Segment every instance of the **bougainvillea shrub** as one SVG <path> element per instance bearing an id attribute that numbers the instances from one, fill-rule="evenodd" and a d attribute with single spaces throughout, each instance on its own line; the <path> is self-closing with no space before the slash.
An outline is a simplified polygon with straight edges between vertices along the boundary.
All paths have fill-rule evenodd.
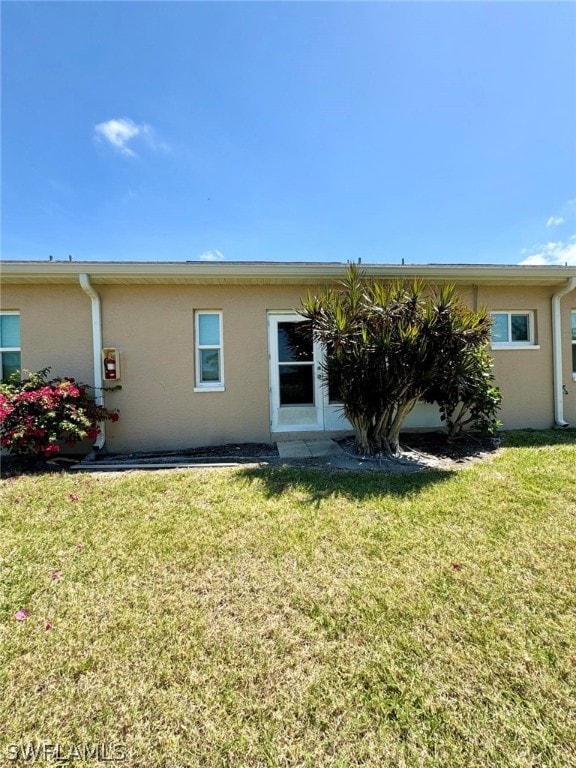
<path id="1" fill-rule="evenodd" d="M 50 369 L 44 369 L 21 381 L 14 378 L 0 385 L 0 420 L 1 430 L 0 445 L 14 455 L 48 458 L 59 452 L 61 442 L 71 447 L 85 438 L 95 439 L 101 431 L 100 424 L 105 421 L 117 421 L 119 417 L 117 412 L 96 403 L 92 388 L 70 377 L 46 379 Z"/>

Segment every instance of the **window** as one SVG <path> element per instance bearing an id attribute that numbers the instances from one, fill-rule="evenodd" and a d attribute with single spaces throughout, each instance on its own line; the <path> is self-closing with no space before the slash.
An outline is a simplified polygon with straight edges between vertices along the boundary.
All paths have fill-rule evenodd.
<path id="1" fill-rule="evenodd" d="M 195 391 L 224 391 L 224 386 L 222 350 L 222 311 L 197 311 L 195 320 L 196 330 L 196 384 Z"/>
<path id="2" fill-rule="evenodd" d="M 0 379 L 5 380 L 14 373 L 19 372 L 21 367 L 20 342 L 20 317 L 18 312 L 0 312 Z"/>
<path id="3" fill-rule="evenodd" d="M 572 377 L 576 382 L 576 312 L 571 312 L 570 316 L 572 319 Z"/>
<path id="4" fill-rule="evenodd" d="M 492 328 L 492 344 L 493 348 L 524 348 L 528 347 L 537 348 L 534 341 L 534 316 L 533 312 L 519 311 L 505 311 L 501 312 L 492 312 L 491 315 L 493 323 Z"/>

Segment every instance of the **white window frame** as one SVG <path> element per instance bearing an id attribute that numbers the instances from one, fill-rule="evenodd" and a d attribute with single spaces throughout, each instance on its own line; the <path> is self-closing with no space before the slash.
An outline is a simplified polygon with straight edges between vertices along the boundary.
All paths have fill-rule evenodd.
<path id="1" fill-rule="evenodd" d="M 512 335 L 511 325 L 513 316 L 528 316 L 528 325 L 529 337 L 527 341 L 523 341 L 491 342 L 491 350 L 532 349 L 530 350 L 540 349 L 539 345 L 535 344 L 535 314 L 533 310 L 492 310 L 490 313 L 491 317 L 495 315 L 508 315 L 508 334 L 511 340 Z"/>
<path id="2" fill-rule="evenodd" d="M 574 350 L 576 350 L 576 339 L 572 338 L 572 328 L 576 326 L 576 310 L 572 310 L 571 313 L 570 335 L 571 339 L 571 344 L 572 360 L 574 362 Z M 572 380 L 576 381 L 576 367 L 572 361 Z"/>
<path id="3" fill-rule="evenodd" d="M 0 346 L 0 379 L 1 381 L 4 377 L 2 358 L 2 353 L 7 352 L 17 352 L 21 354 L 21 339 L 19 347 L 6 347 Z M 13 311 L 7 310 L 2 310 L 0 313 L 1 316 L 17 316 L 20 320 L 20 311 L 14 310 Z M 19 321 L 19 330 L 21 333 L 21 325 Z M 1 339 L 0 342 L 1 345 Z"/>
<path id="4" fill-rule="evenodd" d="M 195 383 L 194 392 L 221 392 L 225 391 L 224 380 L 224 358 L 223 335 L 223 314 L 222 310 L 203 309 L 195 311 Z M 215 350 L 219 350 L 220 372 L 220 378 L 218 381 L 206 382 L 202 382 L 200 378 L 202 369 L 201 364 L 201 351 L 206 349 Z M 200 345 L 199 340 L 200 339 L 199 324 L 201 315 L 217 315 L 219 319 L 219 345 Z"/>

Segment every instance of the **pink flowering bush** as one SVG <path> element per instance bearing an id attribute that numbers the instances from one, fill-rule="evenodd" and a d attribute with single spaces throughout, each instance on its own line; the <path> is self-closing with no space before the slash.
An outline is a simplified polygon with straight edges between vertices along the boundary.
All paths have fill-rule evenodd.
<path id="1" fill-rule="evenodd" d="M 85 438 L 94 439 L 101 432 L 100 422 L 118 420 L 118 413 L 95 403 L 94 398 L 89 392 L 90 387 L 70 377 L 47 379 L 49 368 L 31 374 L 26 380 L 19 381 L 14 378 L 0 385 L 0 422 L 1 430 L 0 445 L 15 455 L 42 458 L 49 458 L 60 451 L 59 441 L 71 446 Z"/>

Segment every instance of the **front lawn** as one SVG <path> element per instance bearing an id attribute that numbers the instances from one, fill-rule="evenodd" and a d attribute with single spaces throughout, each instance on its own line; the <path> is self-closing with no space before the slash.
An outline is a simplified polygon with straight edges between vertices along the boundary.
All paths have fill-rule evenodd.
<path id="1" fill-rule="evenodd" d="M 133 768 L 334 766 L 484 768 L 576 766 L 576 432 L 511 433 L 500 455 L 460 472 L 432 471 L 409 475 L 327 473 L 320 470 L 258 469 L 140 472 L 112 475 L 39 475 L 2 481 L 1 541 L 0 766 L 26 763 L 11 760 L 31 743 L 57 743 L 65 756 L 76 745 L 103 745 Z"/>

